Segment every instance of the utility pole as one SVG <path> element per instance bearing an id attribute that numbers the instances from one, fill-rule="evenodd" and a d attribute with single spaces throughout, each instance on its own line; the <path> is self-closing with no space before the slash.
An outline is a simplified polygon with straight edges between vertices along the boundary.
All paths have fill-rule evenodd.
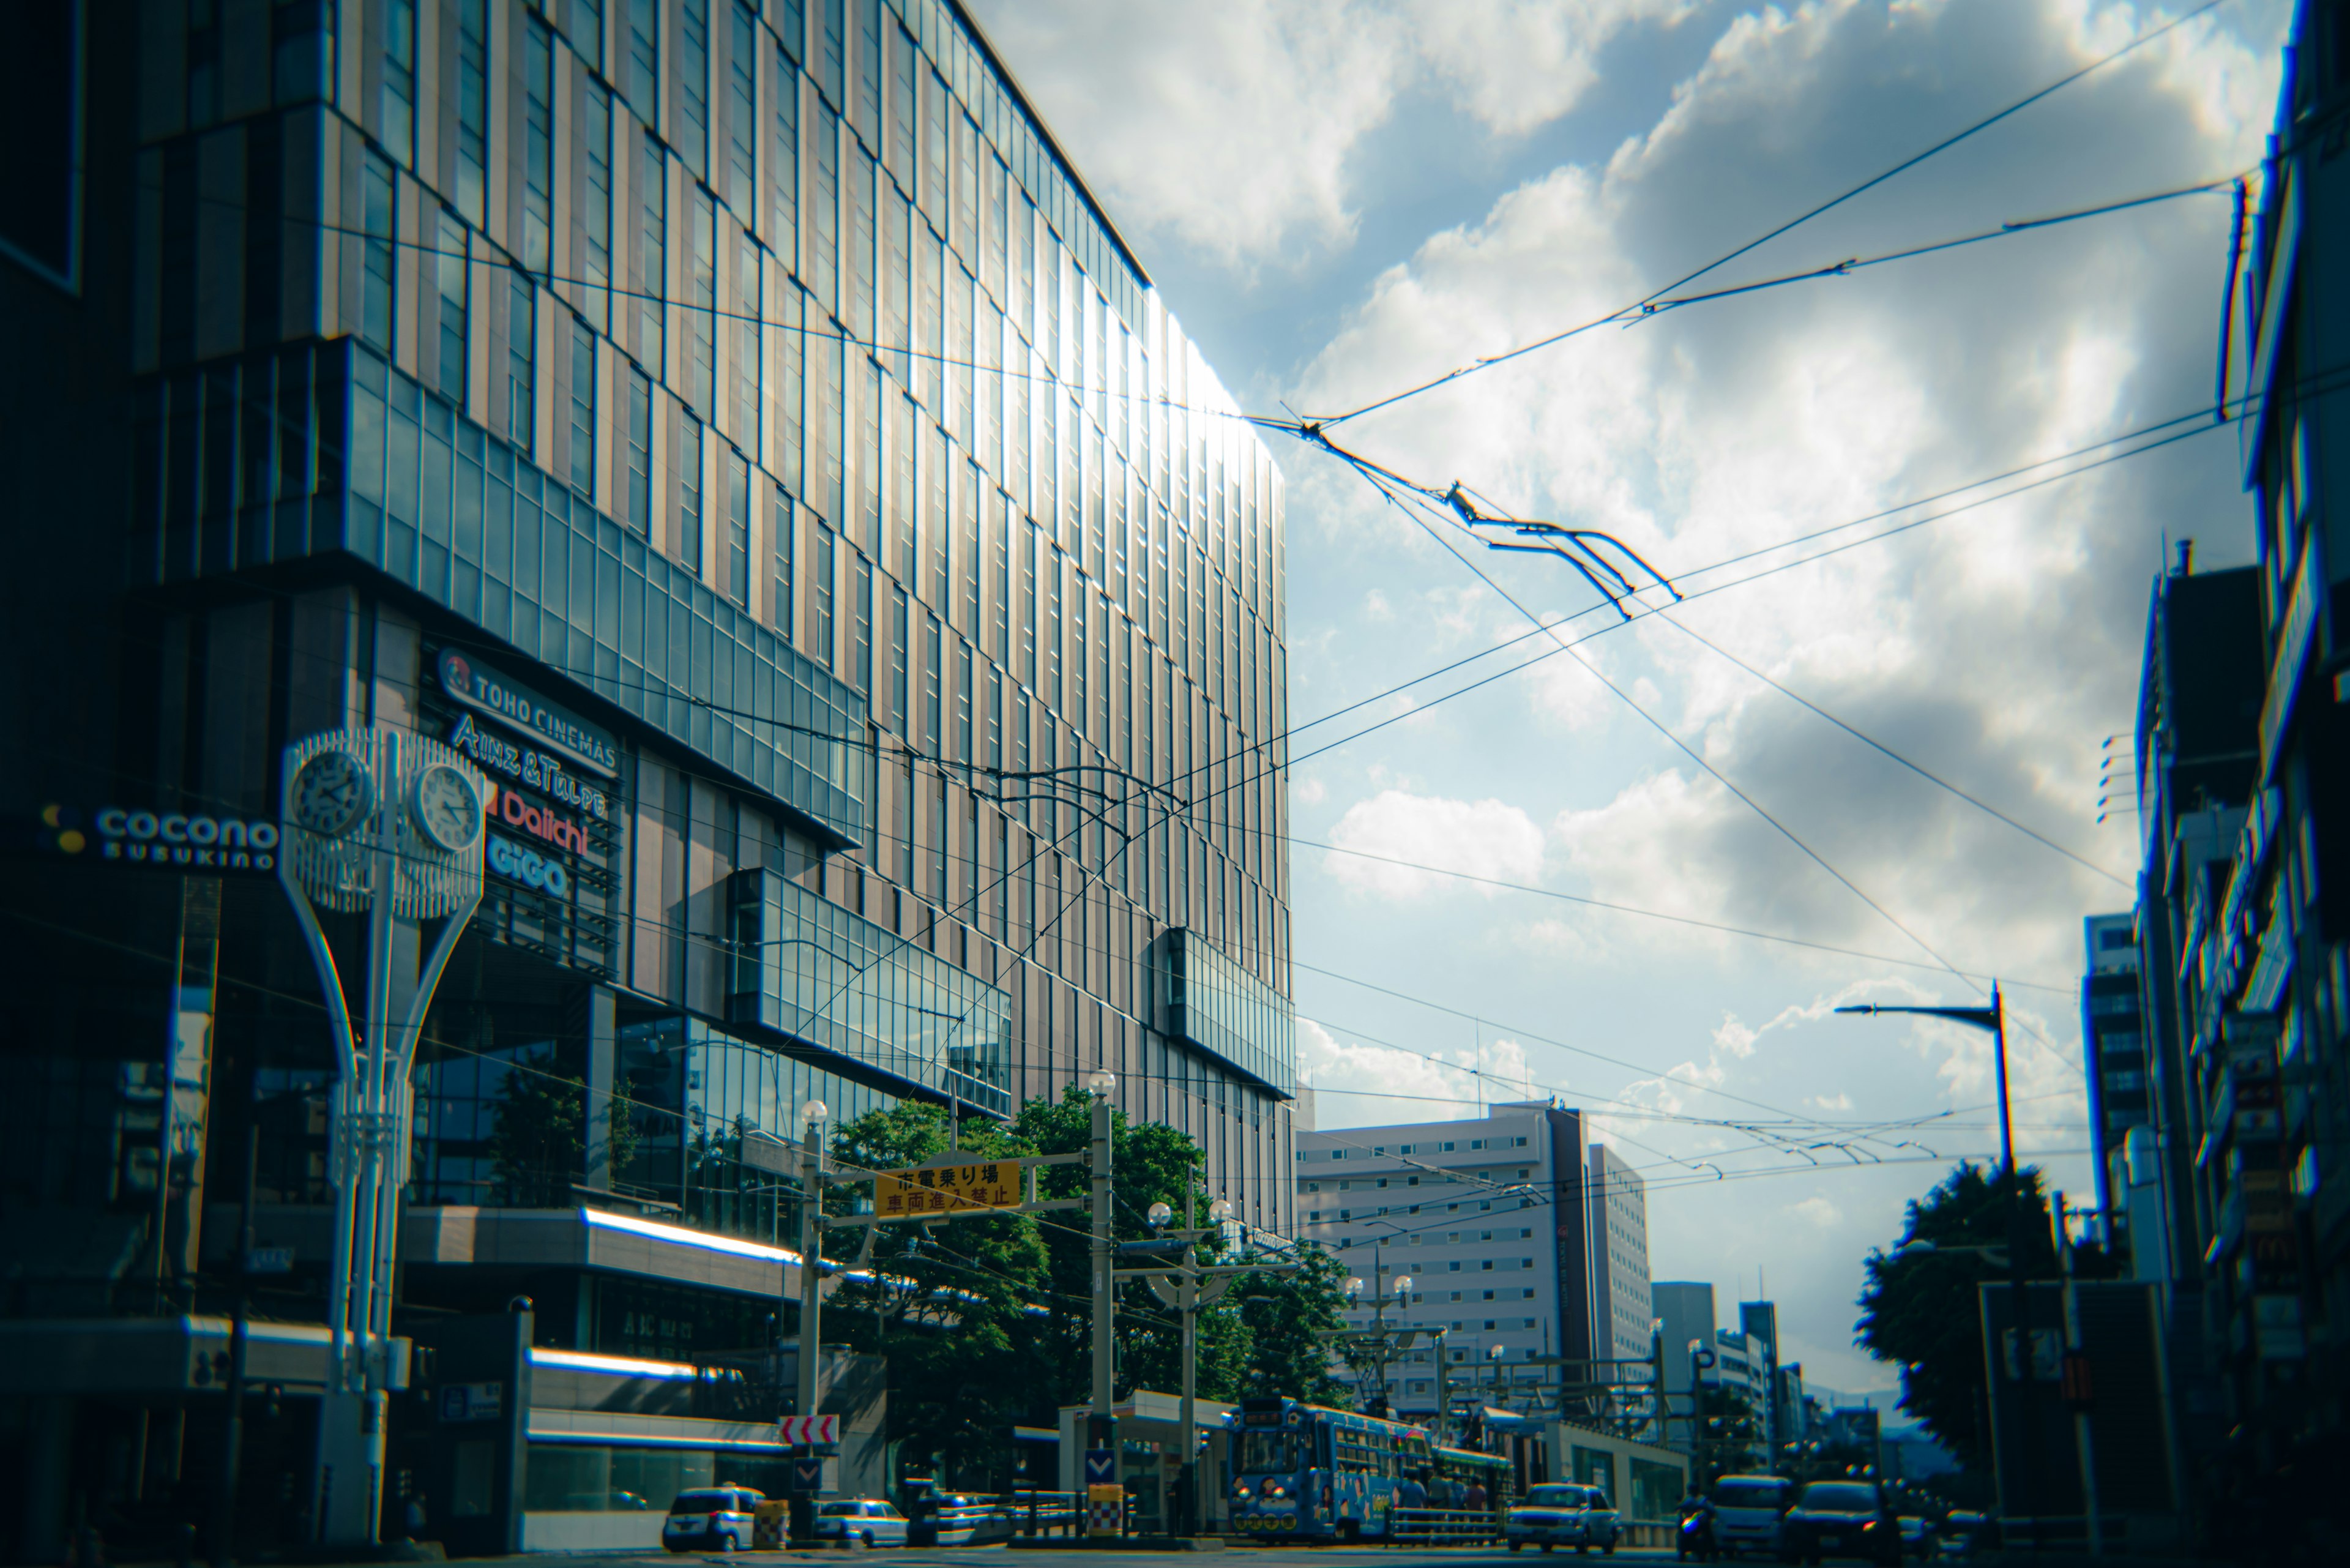
<path id="1" fill-rule="evenodd" d="M 818 1414 L 821 1331 L 821 1264 L 822 1200 L 827 1163 L 822 1134 L 829 1114 L 825 1102 L 812 1097 L 799 1108 L 803 1126 L 798 1245 L 801 1291 L 797 1337 L 795 1414 L 804 1417 Z M 813 1539 L 813 1501 L 795 1492 L 791 1505 L 795 1515 L 805 1509 L 807 1514 L 793 1519 L 794 1532 L 802 1539 Z M 812 1455 L 816 1446 L 806 1446 Z"/>
<path id="2" fill-rule="evenodd" d="M 2029 1301 L 2025 1272 L 2023 1209 L 2013 1147 L 2002 997 L 1995 980 L 1987 1007 L 1862 1004 L 1840 1006 L 1835 1012 L 1857 1014 L 1909 1013 L 1940 1018 L 1986 1031 L 1993 1034 L 2002 1169 L 2006 1179 L 2006 1224 L 2015 1368 L 2015 1407 L 2004 1424 L 2017 1436 L 2016 1455 L 2002 1454 L 1994 1428 L 1995 1483 L 2000 1487 L 2002 1513 L 2011 1521 L 2023 1517 L 2023 1498 L 2006 1496 L 2006 1480 L 2011 1471 L 2020 1477 L 2034 1471 L 2037 1448 L 2030 1409 L 2033 1371 Z M 2006 1401 L 1993 1400 L 1994 1421 L 2006 1407 Z"/>
<path id="3" fill-rule="evenodd" d="M 1099 1429 L 1095 1435 L 1107 1437 L 1113 1407 L 1115 1285 L 1112 1199 L 1113 1114 L 1110 1099 L 1116 1086 L 1115 1075 L 1097 1068 L 1085 1082 L 1092 1099 L 1090 1158 L 1093 1269 L 1092 1282 L 1093 1332 L 1090 1416 Z"/>
<path id="4" fill-rule="evenodd" d="M 1221 1298 L 1239 1275 L 1254 1272 L 1295 1272 L 1304 1265 L 1255 1263 L 1244 1261 L 1231 1265 L 1201 1266 L 1194 1253 L 1195 1245 L 1208 1235 L 1239 1230 L 1232 1219 L 1232 1205 L 1219 1197 L 1209 1207 L 1210 1229 L 1192 1226 L 1195 1190 L 1186 1169 L 1185 1226 L 1170 1233 L 1164 1231 L 1174 1215 L 1166 1202 L 1153 1202 L 1145 1218 L 1154 1235 L 1149 1239 L 1118 1245 L 1115 1257 L 1152 1260 L 1152 1266 L 1114 1270 L 1114 1278 L 1142 1278 L 1160 1302 L 1179 1313 L 1181 1352 L 1179 1484 L 1183 1501 L 1180 1526 L 1185 1534 L 1196 1533 L 1198 1526 L 1196 1374 L 1199 1312 Z"/>
<path id="5" fill-rule="evenodd" d="M 256 1055 L 248 1098 L 248 1119 L 243 1194 L 235 1264 L 237 1290 L 232 1330 L 230 1364 L 225 1386 L 226 1407 L 219 1485 L 214 1509 L 213 1559 L 215 1568 L 231 1568 L 234 1559 L 236 1494 L 240 1480 L 244 1417 L 248 1366 L 252 1255 L 255 1245 L 255 1216 L 259 1155 L 259 1066 Z"/>

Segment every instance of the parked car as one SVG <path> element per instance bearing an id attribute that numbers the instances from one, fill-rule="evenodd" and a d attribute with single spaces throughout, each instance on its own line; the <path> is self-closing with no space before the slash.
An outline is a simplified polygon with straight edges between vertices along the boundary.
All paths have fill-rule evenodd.
<path id="1" fill-rule="evenodd" d="M 1817 1564 L 1830 1558 L 1858 1559 L 1893 1568 L 1900 1563 L 1901 1542 L 1898 1527 L 1882 1508 L 1877 1488 L 1874 1484 L 1848 1481 L 1814 1481 L 1805 1486 L 1797 1503 L 1782 1521 L 1779 1553 L 1781 1562 Z"/>
<path id="2" fill-rule="evenodd" d="M 976 1544 L 986 1526 L 989 1535 L 1001 1536 L 999 1511 L 990 1497 L 931 1490 L 909 1500 L 907 1543 L 911 1546 L 956 1546 Z"/>
<path id="3" fill-rule="evenodd" d="M 1523 1501 L 1510 1508 L 1504 1521 L 1504 1539 L 1513 1552 L 1529 1545 L 1539 1545 L 1545 1552 L 1560 1545 L 1574 1545 L 1580 1553 L 1596 1546 L 1606 1553 L 1613 1553 L 1618 1539 L 1618 1524 L 1617 1512 L 1600 1488 L 1562 1483 L 1544 1483 L 1531 1488 Z"/>
<path id="4" fill-rule="evenodd" d="M 1997 1544 L 1995 1523 L 1989 1515 L 1978 1511 L 1952 1511 L 1942 1523 L 1939 1551 L 1944 1555 L 1969 1557 Z"/>
<path id="5" fill-rule="evenodd" d="M 1720 1550 L 1733 1556 L 1742 1552 L 1775 1552 L 1780 1542 L 1782 1518 L 1793 1500 L 1795 1483 L 1784 1478 L 1766 1475 L 1730 1475 L 1718 1479 L 1709 1495 L 1714 1520 L 1714 1539 Z"/>
<path id="6" fill-rule="evenodd" d="M 868 1547 L 882 1545 L 906 1545 L 910 1523 L 893 1503 L 879 1499 L 826 1501 L 817 1505 L 812 1530 L 818 1540 L 857 1541 Z"/>
<path id="7" fill-rule="evenodd" d="M 1921 1560 L 1929 1560 L 1937 1555 L 1939 1544 L 1938 1532 L 1929 1521 L 1920 1516 L 1903 1515 L 1898 1521 L 1904 1554 Z"/>
<path id="8" fill-rule="evenodd" d="M 754 1525 L 757 1506 L 764 1500 L 762 1492 L 747 1487 L 718 1487 L 686 1490 L 676 1495 L 662 1525 L 662 1544 L 672 1553 L 696 1550 L 736 1552 L 754 1542 Z"/>

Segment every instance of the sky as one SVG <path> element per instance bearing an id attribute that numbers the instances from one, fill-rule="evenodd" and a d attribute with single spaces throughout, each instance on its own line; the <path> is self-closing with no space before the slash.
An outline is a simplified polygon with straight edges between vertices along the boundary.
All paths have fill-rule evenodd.
<path id="1" fill-rule="evenodd" d="M 1555 556 L 1498 551 L 1383 500 L 1351 467 L 1288 436 L 1265 438 L 1287 482 L 1293 921 L 1300 1055 L 1323 1129 L 1477 1114 L 1489 1101 L 1557 1096 L 1645 1174 L 1653 1278 L 1712 1281 L 1724 1323 L 1762 1289 L 1780 1303 L 1783 1353 L 1819 1386 L 1866 1392 L 1895 1381 L 1851 1341 L 1865 1257 L 1959 1158 L 1996 1155 L 1991 1036 L 1952 1023 L 1831 1016 L 1849 1002 L 1980 1004 L 1993 976 L 2008 1000 L 2016 1144 L 2073 1202 L 2093 1201 L 2078 1002 L 2084 916 L 2128 907 L 2138 855 L 2129 806 L 2095 820 L 2106 740 L 2126 756 L 2152 579 L 2187 537 L 2199 567 L 2241 564 L 2251 548 L 2233 429 L 2189 420 L 2174 443 L 2060 479 L 2050 460 L 2211 405 L 2233 213 L 2227 188 L 1674 310 L 1580 336 L 1327 430 L 1336 443 L 1429 487 L 1463 483 L 1502 513 L 1610 534 L 1689 597 L 1648 590 L 1629 624 Z M 1825 0 L 1790 7 L 1708 0 L 972 1 L 982 25 L 1243 410 L 1332 417 L 1638 300 L 2192 9 L 2065 0 Z M 1722 267 L 1683 293 L 1750 283 L 2237 176 L 2256 176 L 2278 85 L 2285 0 L 2231 0 Z M 1859 740 L 1825 713 L 2030 830 L 2029 836 Z"/>

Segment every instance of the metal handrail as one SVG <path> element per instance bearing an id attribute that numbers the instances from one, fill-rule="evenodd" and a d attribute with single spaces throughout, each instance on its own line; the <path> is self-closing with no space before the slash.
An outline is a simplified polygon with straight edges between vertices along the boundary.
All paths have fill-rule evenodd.
<path id="1" fill-rule="evenodd" d="M 1503 1532 L 1503 1521 L 1488 1509 L 1390 1508 L 1387 1541 L 1393 1544 L 1471 1544 L 1498 1539 Z"/>

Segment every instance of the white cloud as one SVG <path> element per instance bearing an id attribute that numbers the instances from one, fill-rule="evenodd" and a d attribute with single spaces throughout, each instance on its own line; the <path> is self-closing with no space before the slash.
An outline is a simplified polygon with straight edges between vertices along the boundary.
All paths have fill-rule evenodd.
<path id="1" fill-rule="evenodd" d="M 1835 1203 L 1824 1197 L 1815 1195 L 1791 1205 L 1789 1213 L 1819 1230 L 1832 1229 L 1843 1220 L 1843 1212 Z"/>
<path id="2" fill-rule="evenodd" d="M 1457 105 L 1497 134 L 1519 135 L 1571 110 L 1597 79 L 1597 55 L 1619 32 L 1638 22 L 1676 22 L 1689 8 L 1683 0 L 1486 0 L 1464 5 L 1459 0 L 1410 0 L 1411 40 L 1451 89 Z"/>
<path id="3" fill-rule="evenodd" d="M 1342 849 L 1500 880 L 1533 883 L 1540 877 L 1543 852 L 1542 833 L 1522 809 L 1493 798 L 1470 802 L 1388 789 L 1350 807 L 1331 832 L 1332 842 Z M 1348 855 L 1336 855 L 1326 861 L 1333 877 L 1357 889 L 1393 900 L 1475 885 L 1430 872 Z M 1488 887 L 1478 889 L 1490 897 L 1501 890 Z"/>
<path id="4" fill-rule="evenodd" d="M 1300 1017 L 1297 1023 L 1301 1072 L 1316 1095 L 1317 1125 L 1326 1129 L 1349 1126 L 1474 1117 L 1482 1104 L 1540 1096 L 1551 1091 L 1534 1083 L 1523 1046 L 1507 1038 L 1487 1042 L 1482 1050 L 1439 1047 L 1420 1053 L 1343 1038 L 1313 1018 Z"/>
<path id="5" fill-rule="evenodd" d="M 1292 5 L 1263 0 L 1232 0 L 1211 6 L 993 2 L 979 8 L 993 41 L 1011 60 L 1116 216 L 1143 234 L 1158 234 L 1233 265 L 1301 254 L 1347 240 L 1353 232 L 1347 160 L 1360 139 L 1385 121 L 1411 67 L 1395 16 L 1382 7 L 1361 4 Z"/>

